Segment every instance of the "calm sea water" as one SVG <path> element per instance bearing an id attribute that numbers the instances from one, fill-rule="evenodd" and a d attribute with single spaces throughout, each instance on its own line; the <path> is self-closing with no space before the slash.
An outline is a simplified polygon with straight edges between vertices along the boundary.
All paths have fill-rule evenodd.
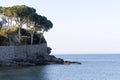
<path id="1" fill-rule="evenodd" d="M 96 54 L 92 55 L 57 55 L 57 57 L 64 58 L 62 59 L 73 61 L 79 61 L 83 63 L 81 65 L 77 64 L 65 65 L 47 65 L 43 66 L 29 67 L 24 68 L 6 69 L 0 69 L 0 80 L 120 80 L 120 55 L 118 54 L 105 54 L 99 55 Z"/>

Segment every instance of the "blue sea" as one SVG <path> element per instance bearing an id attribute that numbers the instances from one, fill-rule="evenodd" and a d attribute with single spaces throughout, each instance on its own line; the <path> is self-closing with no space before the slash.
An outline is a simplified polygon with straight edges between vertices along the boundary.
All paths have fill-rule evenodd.
<path id="1" fill-rule="evenodd" d="M 31 67 L 17 68 L 4 69 L 0 69 L 0 80 L 120 80 L 120 54 L 81 54 L 77 55 L 74 54 L 70 55 L 55 55 L 58 57 L 62 58 L 66 60 L 73 61 L 79 61 L 83 64 L 78 64 L 64 65 L 60 65 L 56 64 L 40 66 Z"/>

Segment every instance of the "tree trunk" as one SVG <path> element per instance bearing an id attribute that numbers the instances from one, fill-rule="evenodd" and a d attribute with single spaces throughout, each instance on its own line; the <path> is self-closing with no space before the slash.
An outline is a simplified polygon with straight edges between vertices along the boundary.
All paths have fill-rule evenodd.
<path id="1" fill-rule="evenodd" d="M 34 35 L 31 31 L 31 46 L 33 43 L 33 35 Z"/>
<path id="2" fill-rule="evenodd" d="M 19 25 L 18 33 L 19 43 L 21 43 L 21 27 Z"/>
<path id="3" fill-rule="evenodd" d="M 35 28 L 32 28 L 31 31 L 31 46 L 33 44 L 33 40 L 34 36 Z"/>
<path id="4" fill-rule="evenodd" d="M 39 45 L 41 42 L 43 37 L 44 31 L 43 31 L 40 36 Z"/>

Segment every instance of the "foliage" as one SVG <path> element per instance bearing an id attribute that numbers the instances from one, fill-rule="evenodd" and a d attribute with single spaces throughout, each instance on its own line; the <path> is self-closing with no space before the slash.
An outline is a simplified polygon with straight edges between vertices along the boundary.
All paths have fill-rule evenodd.
<path id="1" fill-rule="evenodd" d="M 8 28 L 4 28 L 0 29 L 0 46 L 4 46 L 9 45 L 9 34 L 14 33 L 16 33 L 17 29 L 17 27 L 10 27 Z"/>
<path id="2" fill-rule="evenodd" d="M 1 28 L 3 24 L 2 23 L 0 20 L 0 28 Z"/>
<path id="3" fill-rule="evenodd" d="M 17 32 L 19 37 L 19 41 L 22 45 L 24 43 L 21 43 L 21 39 L 23 41 L 25 41 L 26 38 L 27 40 L 28 45 L 30 40 L 31 44 L 35 44 L 39 42 L 39 43 L 44 42 L 46 42 L 43 35 L 45 31 L 46 31 L 50 30 L 53 26 L 52 22 L 49 20 L 44 16 L 42 16 L 36 13 L 36 9 L 33 8 L 25 5 L 15 5 L 17 6 L 5 7 L 0 7 L 0 14 L 3 14 L 5 17 L 7 21 L 9 27 L 10 26 L 16 26 L 18 27 Z M 6 30 L 2 29 L 1 31 L 0 29 L 0 35 L 5 36 L 3 37 L 8 37 L 8 32 L 11 33 L 11 30 L 6 32 L 7 28 Z M 27 31 L 29 30 L 26 30 L 22 29 L 22 26 L 25 25 L 32 30 Z M 41 31 L 41 34 L 36 34 L 37 31 Z M 15 24 L 12 23 L 15 22 Z M 33 28 L 30 27 L 32 26 Z M 24 37 L 26 36 L 27 38 Z"/>
<path id="4" fill-rule="evenodd" d="M 29 30 L 26 30 L 26 29 L 21 29 L 21 34 L 23 35 L 21 36 L 21 42 L 22 42 L 22 44 L 31 44 L 31 36 Z M 40 39 L 41 39 L 41 42 L 40 43 L 47 43 L 44 37 L 41 37 L 41 34 L 35 33 L 33 34 L 33 44 L 39 44 Z M 42 39 L 41 38 L 42 38 Z"/>
<path id="5" fill-rule="evenodd" d="M 9 34 L 10 34 L 14 33 L 12 34 L 17 33 L 18 29 L 17 27 L 10 27 L 8 28 L 4 28 L 0 29 L 0 46 L 3 45 L 9 45 Z M 28 30 L 24 29 L 21 29 L 21 35 L 22 33 L 21 38 L 21 44 L 24 45 L 31 44 L 31 37 L 30 39 L 31 36 Z M 40 41 L 41 38 L 41 44 L 42 43 L 46 43 L 46 41 L 44 37 L 42 37 L 42 40 L 41 37 L 41 35 L 36 33 L 34 33 L 33 42 L 33 44 L 39 44 L 39 40 Z"/>
<path id="6" fill-rule="evenodd" d="M 0 46 L 4 46 L 9 45 L 8 40 L 9 39 L 5 37 L 0 35 Z"/>
<path id="7" fill-rule="evenodd" d="M 38 27 L 44 30 L 44 31 L 48 31 L 51 27 L 52 28 L 53 25 L 51 21 L 50 20 L 46 20 L 48 19 L 44 16 L 39 15 L 37 14 L 35 9 L 34 8 L 23 5 L 16 5 L 18 6 L 6 7 L 0 8 L 0 13 L 4 14 L 7 18 L 8 20 L 9 25 L 7 26 L 13 26 L 11 23 L 14 21 L 16 21 L 16 25 L 20 27 L 24 24 L 26 23 L 27 24 L 31 23 L 29 22 L 34 22 L 35 24 L 34 28 L 35 27 Z"/>
<path id="8" fill-rule="evenodd" d="M 18 28 L 16 27 L 11 27 L 7 28 L 4 28 L 0 29 L 0 35 L 5 37 L 8 38 L 8 34 L 13 33 L 15 33 L 16 32 Z"/>

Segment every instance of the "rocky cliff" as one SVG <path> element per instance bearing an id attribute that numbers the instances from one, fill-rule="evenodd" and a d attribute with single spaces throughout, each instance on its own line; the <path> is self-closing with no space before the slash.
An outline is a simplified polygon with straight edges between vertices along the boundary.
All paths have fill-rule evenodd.
<path id="1" fill-rule="evenodd" d="M 76 62 L 64 61 L 64 60 L 60 58 L 56 58 L 54 55 L 50 55 L 51 51 L 51 48 L 46 46 L 48 45 L 46 44 L 41 44 L 39 45 L 30 45 L 14 46 L 0 46 L 0 51 L 1 49 L 0 56 L 0 66 L 32 66 L 39 65 L 54 64 L 69 64 L 74 63 L 81 64 L 80 62 Z"/>

